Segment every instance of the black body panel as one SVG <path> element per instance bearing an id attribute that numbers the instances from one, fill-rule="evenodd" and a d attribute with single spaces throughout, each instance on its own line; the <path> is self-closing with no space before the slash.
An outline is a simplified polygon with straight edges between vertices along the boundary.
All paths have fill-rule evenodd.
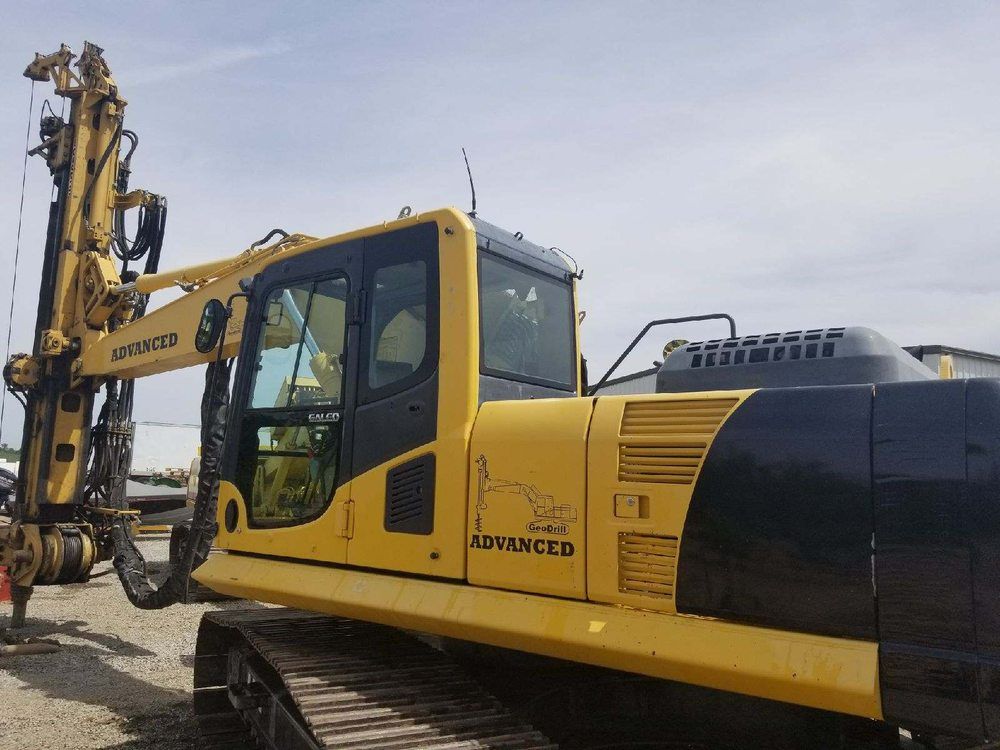
<path id="1" fill-rule="evenodd" d="M 971 522 L 969 533 L 972 550 L 974 608 L 979 658 L 979 685 L 985 734 L 992 738 L 1000 736 L 1000 501 L 1000 404 L 1000 380 L 988 379 L 967 380 L 966 399 L 967 483 L 968 505 Z"/>
<path id="2" fill-rule="evenodd" d="M 982 737 L 982 717 L 977 686 L 977 661 L 975 652 L 947 651 L 903 644 L 882 642 L 879 649 L 879 678 L 881 690 L 883 715 L 886 721 L 911 729 L 923 729 L 942 734 Z"/>
<path id="3" fill-rule="evenodd" d="M 937 730 L 976 736 L 982 736 L 982 720 L 979 705 L 970 535 L 973 528 L 966 485 L 966 380 L 911 384 L 886 384 L 877 386 L 873 428 L 873 476 L 877 542 L 876 571 L 881 642 L 880 663 L 884 713 L 888 719 L 918 727 L 924 721 Z"/>
<path id="4" fill-rule="evenodd" d="M 908 728 L 983 740 L 1000 738 L 1000 379 L 881 383 L 876 385 L 765 389 L 755 393 L 725 422 L 711 446 L 694 489 L 681 544 L 676 586 L 678 611 L 803 632 L 878 641 L 882 710 L 886 721 Z"/>
<path id="5" fill-rule="evenodd" d="M 969 521 L 965 506 L 965 381 L 955 380 L 918 387 L 895 384 L 878 385 L 875 403 L 873 466 L 877 548 L 876 569 L 881 639 L 931 647 L 973 649 L 975 642 L 972 606 L 971 561 L 966 537 Z"/>
<path id="6" fill-rule="evenodd" d="M 410 389 L 357 408 L 355 414 L 352 476 L 356 476 L 396 456 L 431 442 L 437 438 L 438 375 L 436 371 L 431 377 Z"/>
<path id="7" fill-rule="evenodd" d="M 677 610 L 682 612 L 812 633 L 874 640 L 877 634 L 871 575 L 872 514 L 869 483 L 871 386 L 828 387 L 761 390 L 751 396 L 725 423 L 710 448 L 692 497 L 680 549 L 677 584 Z"/>

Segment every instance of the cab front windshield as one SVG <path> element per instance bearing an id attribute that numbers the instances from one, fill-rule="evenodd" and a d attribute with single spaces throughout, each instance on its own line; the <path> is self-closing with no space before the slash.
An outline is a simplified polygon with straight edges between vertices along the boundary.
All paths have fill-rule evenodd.
<path id="1" fill-rule="evenodd" d="M 572 391 L 576 389 L 575 340 L 572 287 L 568 282 L 485 252 L 480 252 L 481 371 L 493 376 Z"/>

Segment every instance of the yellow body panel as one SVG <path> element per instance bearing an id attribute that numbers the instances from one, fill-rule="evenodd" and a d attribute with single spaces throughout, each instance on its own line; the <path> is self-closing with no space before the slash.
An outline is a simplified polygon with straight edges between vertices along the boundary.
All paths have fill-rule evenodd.
<path id="1" fill-rule="evenodd" d="M 226 594 L 401 627 L 669 679 L 872 718 L 881 718 L 877 664 L 877 644 L 873 643 L 780 631 L 696 618 L 456 584 L 227 554 L 215 554 L 193 574 L 201 583 Z"/>
<path id="2" fill-rule="evenodd" d="M 587 434 L 595 399 L 587 398 L 492 402 L 482 405 L 471 440 L 468 497 L 468 532 L 469 582 L 480 585 L 582 599 L 586 597 L 586 496 Z"/>
<path id="3" fill-rule="evenodd" d="M 218 515 L 219 531 L 214 544 L 217 548 L 283 557 L 305 559 L 328 563 L 345 563 L 347 559 L 348 530 L 346 526 L 343 509 L 346 502 L 350 499 L 351 483 L 346 483 L 337 489 L 330 505 L 322 515 L 312 521 L 292 526 L 272 528 L 248 528 L 245 503 L 238 489 L 231 482 L 221 481 L 219 485 L 218 504 L 219 511 Z M 239 508 L 238 521 L 232 533 L 225 528 L 225 508 L 231 500 L 235 500 Z"/>
<path id="4" fill-rule="evenodd" d="M 465 574 L 464 546 L 460 542 L 464 535 L 464 489 L 465 477 L 464 454 L 444 447 L 439 439 L 437 451 L 425 446 L 402 454 L 352 480 L 353 518 L 353 535 L 348 544 L 347 562 L 352 565 L 451 578 L 463 578 Z M 434 522 L 434 531 L 429 535 L 392 533 L 384 529 L 386 475 L 393 467 L 429 453 L 434 453 L 437 464 Z M 457 492 L 454 486 L 460 481 L 462 486 Z"/>
<path id="5" fill-rule="evenodd" d="M 673 579 L 685 521 L 695 483 L 711 442 L 725 420 L 753 391 L 684 393 L 601 397 L 597 401 L 589 438 L 587 514 L 588 596 L 593 600 L 676 613 Z"/>

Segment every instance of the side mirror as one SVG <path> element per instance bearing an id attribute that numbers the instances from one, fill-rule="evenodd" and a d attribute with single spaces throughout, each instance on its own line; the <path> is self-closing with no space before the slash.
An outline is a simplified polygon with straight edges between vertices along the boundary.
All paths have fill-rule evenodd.
<path id="1" fill-rule="evenodd" d="M 283 323 L 283 317 L 284 305 L 282 301 L 278 300 L 273 300 L 269 302 L 266 317 L 266 325 L 270 327 L 279 326 Z"/>
<path id="2" fill-rule="evenodd" d="M 205 305 L 198 326 L 195 337 L 195 347 L 198 352 L 206 354 L 215 349 L 225 328 L 228 317 L 226 308 L 220 300 L 212 298 Z"/>

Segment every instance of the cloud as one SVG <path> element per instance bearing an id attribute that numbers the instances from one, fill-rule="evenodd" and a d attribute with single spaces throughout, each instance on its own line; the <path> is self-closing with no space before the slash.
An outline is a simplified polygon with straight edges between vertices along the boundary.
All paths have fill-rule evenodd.
<path id="1" fill-rule="evenodd" d="M 129 86 L 147 85 L 201 74 L 230 67 L 251 61 L 283 54 L 291 50 L 291 45 L 284 42 L 270 42 L 262 45 L 248 46 L 237 46 L 215 50 L 208 54 L 183 62 L 156 65 L 129 71 L 127 77 Z"/>

